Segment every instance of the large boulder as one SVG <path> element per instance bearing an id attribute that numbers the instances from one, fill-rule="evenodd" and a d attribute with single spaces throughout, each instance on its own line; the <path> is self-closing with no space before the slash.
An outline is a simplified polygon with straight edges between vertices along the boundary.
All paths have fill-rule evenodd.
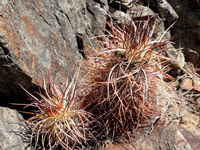
<path id="1" fill-rule="evenodd" d="M 67 77 L 71 78 L 77 69 L 79 60 L 82 56 L 78 49 L 83 49 L 83 37 L 91 37 L 99 34 L 101 29 L 105 27 L 105 16 L 101 10 L 101 5 L 94 1 L 89 1 L 85 2 L 81 0 L 75 1 L 68 0 L 64 1 L 63 0 L 55 1 L 24 1 L 19 0 L 15 1 L 2 1 L 0 7 L 0 84 L 0 97 L 10 96 L 15 97 L 20 91 L 19 84 L 28 89 L 33 88 L 37 85 L 42 87 L 43 79 L 52 76 L 55 81 L 63 83 Z"/>

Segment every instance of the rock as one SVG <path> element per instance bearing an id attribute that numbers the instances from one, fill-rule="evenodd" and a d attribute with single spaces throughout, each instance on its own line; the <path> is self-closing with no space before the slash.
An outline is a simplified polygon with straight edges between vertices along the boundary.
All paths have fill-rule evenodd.
<path id="1" fill-rule="evenodd" d="M 185 74 L 185 76 L 184 74 L 181 78 L 180 88 L 184 90 L 191 91 L 193 91 L 200 92 L 200 75 L 196 72 L 193 64 L 189 63 L 185 63 L 185 65 L 183 69 L 185 70 L 183 70 Z"/>
<path id="2" fill-rule="evenodd" d="M 196 136 L 198 136 L 200 139 L 200 130 L 198 130 L 199 128 L 199 123 L 200 121 L 199 116 L 189 112 L 185 112 L 181 119 L 180 124 L 180 126 L 188 131 L 189 131 Z"/>
<path id="3" fill-rule="evenodd" d="M 166 22 L 167 22 L 167 25 L 171 25 L 174 21 L 178 19 L 178 15 L 177 14 L 171 6 L 166 0 L 162 0 L 158 1 L 157 9 L 159 14 L 160 14 L 161 18 Z"/>
<path id="4" fill-rule="evenodd" d="M 141 1 L 145 3 L 144 4 L 157 11 L 160 17 L 161 18 L 166 22 L 169 27 L 173 22 L 177 20 L 179 16 L 178 15 L 171 5 L 168 2 L 168 0 L 154 0 L 148 1 L 150 0 L 143 0 Z"/>
<path id="5" fill-rule="evenodd" d="M 75 1 L 61 1 L 63 0 L 55 1 L 23 1 L 18 0 L 14 1 L 2 1 L 0 7 L 0 73 L 0 97 L 16 97 L 21 91 L 19 84 L 28 89 L 42 87 L 43 83 L 43 79 L 52 76 L 57 83 L 64 83 L 67 77 L 72 78 L 79 65 L 78 62 L 83 57 L 79 50 L 79 49 L 83 49 L 83 40 L 84 35 L 87 37 L 93 37 L 101 33 L 101 29 L 105 28 L 105 17 L 106 5 L 102 9 L 100 4 L 92 0 L 86 2 L 81 0 Z M 95 45 L 94 42 L 89 43 Z M 107 1 L 104 1 L 105 5 Z"/>
<path id="6" fill-rule="evenodd" d="M 193 80 L 191 78 L 185 77 L 187 78 L 181 79 L 183 80 L 180 86 L 182 88 L 180 89 L 186 90 L 190 90 L 194 88 L 193 84 Z"/>
<path id="7" fill-rule="evenodd" d="M 153 0 L 151 1 L 150 2 L 150 7 L 152 7 L 157 10 L 158 13 L 161 19 L 162 18 L 167 24 L 167 26 L 169 26 L 175 21 L 178 19 L 178 15 L 172 7 L 168 2 L 167 0 Z"/>
<path id="8" fill-rule="evenodd" d="M 0 149 L 3 150 L 24 150 L 28 145 L 24 140 L 23 132 L 25 124 L 21 122 L 23 119 L 23 118 L 16 110 L 12 110 L 8 108 L 0 107 L 0 128 Z"/>
<path id="9" fill-rule="evenodd" d="M 199 10 L 200 6 L 200 2 L 197 0 L 189 0 L 191 1 L 183 0 L 175 0 L 177 1 L 171 0 L 167 0 L 168 2 L 173 8 L 176 12 L 178 14 L 179 18 L 174 26 L 171 31 L 172 35 L 176 37 L 174 40 L 176 44 L 175 45 L 176 48 L 180 48 L 181 47 L 185 56 L 186 60 L 192 62 L 195 66 L 199 67 L 199 62 L 200 44 L 200 32 L 199 28 L 200 28 L 199 24 L 200 20 L 199 16 L 200 14 Z"/>
<path id="10" fill-rule="evenodd" d="M 179 127 L 179 130 L 177 134 L 177 141 L 178 143 L 182 143 L 183 146 L 184 144 L 184 148 L 188 150 L 200 150 L 200 141 L 199 137 L 194 136 L 192 133 L 184 129 Z M 177 147 L 179 146 L 175 147 L 179 150 L 182 150 L 182 147 Z"/>
<path id="11" fill-rule="evenodd" d="M 194 80 L 194 90 L 200 92 L 200 79 L 198 80 Z"/>
<path id="12" fill-rule="evenodd" d="M 200 143 L 200 139 L 192 134 L 192 133 L 188 131 L 183 128 L 177 126 L 176 124 L 172 123 L 167 126 L 161 129 L 154 129 L 154 131 L 153 132 L 149 134 L 145 134 L 142 136 L 137 137 L 137 139 L 133 139 L 133 141 L 132 142 L 118 143 L 106 144 L 103 148 L 102 146 L 101 150 L 147 150 L 164 150 L 168 149 L 173 150 L 199 150 Z"/>
<path id="13" fill-rule="evenodd" d="M 117 5 L 118 8 L 116 9 L 123 8 L 121 9 L 125 10 L 135 7 L 135 4 L 139 1 L 137 0 L 110 0 L 109 3 L 111 6 L 115 5 L 113 6 Z"/>
<path id="14" fill-rule="evenodd" d="M 129 144 L 117 144 L 113 143 L 115 144 L 106 144 L 104 149 L 102 150 L 134 150 L 134 148 Z"/>
<path id="15" fill-rule="evenodd" d="M 171 38 L 171 34 L 172 34 L 172 38 L 173 36 L 177 36 L 173 33 L 171 33 L 171 30 L 173 30 L 175 27 L 177 23 L 175 23 L 178 19 L 180 19 L 179 15 L 174 8 L 175 7 L 172 7 L 168 0 L 150 0 L 152 1 L 146 0 L 142 0 L 145 6 L 149 6 L 155 12 L 157 12 L 163 23 L 162 24 L 160 30 L 161 28 L 161 32 L 159 33 L 165 33 L 163 32 L 169 28 L 170 28 L 169 32 L 166 33 L 166 37 L 169 38 Z M 176 47 L 174 48 L 175 47 L 171 44 L 169 44 L 165 47 L 170 50 L 167 51 L 167 55 L 171 58 L 175 59 L 176 61 L 174 64 L 175 70 L 178 70 L 178 68 L 183 68 L 185 64 L 185 58 L 181 50 L 182 47 L 181 47 L 178 45 L 179 41 L 176 41 L 180 39 L 178 38 L 176 38 L 171 41 L 176 43 Z M 183 18 L 185 17 L 181 16 L 183 20 Z M 172 3 L 174 2 L 173 0 Z M 175 24 L 173 25 L 174 22 Z"/>

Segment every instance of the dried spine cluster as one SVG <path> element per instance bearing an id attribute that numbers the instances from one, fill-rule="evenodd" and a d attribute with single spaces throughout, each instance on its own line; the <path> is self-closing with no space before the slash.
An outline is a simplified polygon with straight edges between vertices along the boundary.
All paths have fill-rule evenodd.
<path id="1" fill-rule="evenodd" d="M 94 120 L 92 115 L 83 109 L 78 109 L 79 105 L 79 101 L 77 93 L 77 87 L 76 83 L 77 79 L 77 75 L 76 74 L 71 82 L 67 81 L 65 87 L 59 87 L 55 85 L 55 83 L 51 80 L 48 82 L 49 88 L 46 87 L 46 84 L 44 80 L 44 86 L 45 94 L 38 93 L 41 99 L 34 96 L 24 89 L 28 93 L 30 97 L 33 102 L 28 106 L 32 106 L 38 108 L 38 111 L 34 113 L 30 113 L 35 115 L 26 121 L 31 123 L 30 125 L 32 130 L 31 141 L 35 141 L 35 145 L 34 149 L 37 149 L 37 145 L 41 145 L 43 149 L 55 149 L 60 146 L 66 149 L 72 149 L 77 148 L 83 149 L 88 143 L 87 139 L 95 139 L 89 129 L 91 124 L 90 120 Z"/>
<path id="2" fill-rule="evenodd" d="M 156 37 L 156 33 L 154 31 L 155 26 L 151 26 L 150 22 L 156 18 L 149 17 L 146 21 L 135 22 L 132 19 L 128 25 L 123 22 L 124 21 L 118 20 L 120 24 L 116 24 L 111 20 L 107 24 L 110 28 L 104 36 L 101 36 L 103 39 L 101 43 L 104 46 L 100 49 L 89 48 L 86 52 L 89 59 L 85 63 L 85 67 L 87 71 L 86 78 L 88 84 L 89 90 L 88 94 L 86 95 L 82 104 L 86 110 L 97 116 L 98 120 L 102 125 L 98 132 L 101 137 L 102 133 L 108 137 L 114 138 L 117 135 L 121 135 L 127 132 L 125 130 L 132 130 L 137 128 L 142 123 L 149 123 L 153 120 L 165 115 L 169 106 L 177 107 L 177 102 L 182 103 L 179 97 L 173 87 L 173 83 L 174 79 L 168 74 L 169 66 L 173 60 L 165 56 L 166 49 L 164 48 L 166 44 L 170 42 L 169 40 L 163 40 L 164 34 L 160 37 Z"/>

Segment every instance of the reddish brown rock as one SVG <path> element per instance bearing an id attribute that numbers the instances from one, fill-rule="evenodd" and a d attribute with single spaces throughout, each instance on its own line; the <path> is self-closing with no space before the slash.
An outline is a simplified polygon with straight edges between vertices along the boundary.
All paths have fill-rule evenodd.
<path id="1" fill-rule="evenodd" d="M 200 120 L 199 116 L 194 114 L 190 112 L 187 112 L 187 110 L 181 118 L 180 124 L 180 128 L 181 126 L 184 130 L 185 129 L 190 132 L 194 135 L 198 137 L 199 139 L 200 137 L 200 131 L 199 124 Z"/>
<path id="2" fill-rule="evenodd" d="M 186 78 L 182 79 L 182 82 L 180 84 L 181 89 L 186 90 L 191 90 L 195 91 L 200 92 L 200 81 L 199 83 L 200 78 L 196 78 L 192 79 L 194 78 L 185 77 Z"/>
<path id="3" fill-rule="evenodd" d="M 127 142 L 123 143 L 118 143 L 106 144 L 103 148 L 102 146 L 101 150 L 164 150 L 168 149 L 173 150 L 199 150 L 200 148 L 200 139 L 196 136 L 194 135 L 190 132 L 184 129 L 173 123 L 165 127 L 160 129 L 154 129 L 154 131 L 152 133 L 137 137 L 138 138 L 133 141 L 128 143 Z"/>
<path id="4" fill-rule="evenodd" d="M 194 90 L 200 92 L 200 78 L 196 79 L 194 81 Z"/>
<path id="5" fill-rule="evenodd" d="M 194 85 L 193 87 L 193 80 L 190 78 L 186 78 L 188 77 L 184 78 L 180 86 L 182 90 L 183 89 L 185 90 L 189 90 L 193 89 Z"/>
<path id="6" fill-rule="evenodd" d="M 79 65 L 77 64 L 82 56 L 78 49 L 83 49 L 83 34 L 87 37 L 95 36 L 95 33 L 100 33 L 100 29 L 105 28 L 104 16 L 106 15 L 101 12 L 99 3 L 92 1 L 82 1 L 82 0 L 67 2 L 69 1 L 37 1 L 33 0 L 27 1 L 16 0 L 14 1 L 1 1 L 0 4 L 0 79 L 0 97 L 4 97 L 9 96 L 13 97 L 20 93 L 19 83 L 20 84 L 27 89 L 34 88 L 37 86 L 42 86 L 44 78 L 53 77 L 57 83 L 64 83 L 67 77 L 72 78 Z"/>

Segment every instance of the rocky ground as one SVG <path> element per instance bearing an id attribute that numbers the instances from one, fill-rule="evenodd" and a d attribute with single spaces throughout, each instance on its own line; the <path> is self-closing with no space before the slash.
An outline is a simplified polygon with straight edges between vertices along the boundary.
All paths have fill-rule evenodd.
<path id="1" fill-rule="evenodd" d="M 94 47 L 97 46 L 95 41 L 92 37 L 99 35 L 104 31 L 106 24 L 105 22 L 108 10 L 119 19 L 128 17 L 136 11 L 140 14 L 140 19 L 152 15 L 158 16 L 156 28 L 161 35 L 172 24 L 176 22 L 167 34 L 166 38 L 174 37 L 174 45 L 168 44 L 168 56 L 177 60 L 171 73 L 177 80 L 177 89 L 188 100 L 188 106 L 191 110 L 180 109 L 179 119 L 171 115 L 169 121 L 164 123 L 157 123 L 151 133 L 147 133 L 140 131 L 132 137 L 130 141 L 120 140 L 115 144 L 110 141 L 106 141 L 103 147 L 96 149 L 117 150 L 127 149 L 146 150 L 164 150 L 168 149 L 177 150 L 196 150 L 200 149 L 200 131 L 199 126 L 200 120 L 199 116 L 200 110 L 200 83 L 199 58 L 200 46 L 199 13 L 200 3 L 196 0 L 175 0 L 152 0 L 148 2 L 148 0 L 75 0 L 62 0 L 41 1 L 29 0 L 25 1 L 19 0 L 4 0 L 0 2 L 0 107 L 0 149 L 5 150 L 14 150 L 31 149 L 28 145 L 29 137 L 23 134 L 27 127 L 25 123 L 20 121 L 29 117 L 17 111 L 24 111 L 23 106 L 16 106 L 11 103 L 30 103 L 27 99 L 27 95 L 19 85 L 20 85 L 32 93 L 39 91 L 43 86 L 43 79 L 51 76 L 58 83 L 64 83 L 67 77 L 71 78 L 78 67 L 78 61 L 85 58 L 84 53 L 79 49 L 84 49 L 84 42 Z M 119 6 L 121 6 L 121 10 L 119 12 Z"/>

